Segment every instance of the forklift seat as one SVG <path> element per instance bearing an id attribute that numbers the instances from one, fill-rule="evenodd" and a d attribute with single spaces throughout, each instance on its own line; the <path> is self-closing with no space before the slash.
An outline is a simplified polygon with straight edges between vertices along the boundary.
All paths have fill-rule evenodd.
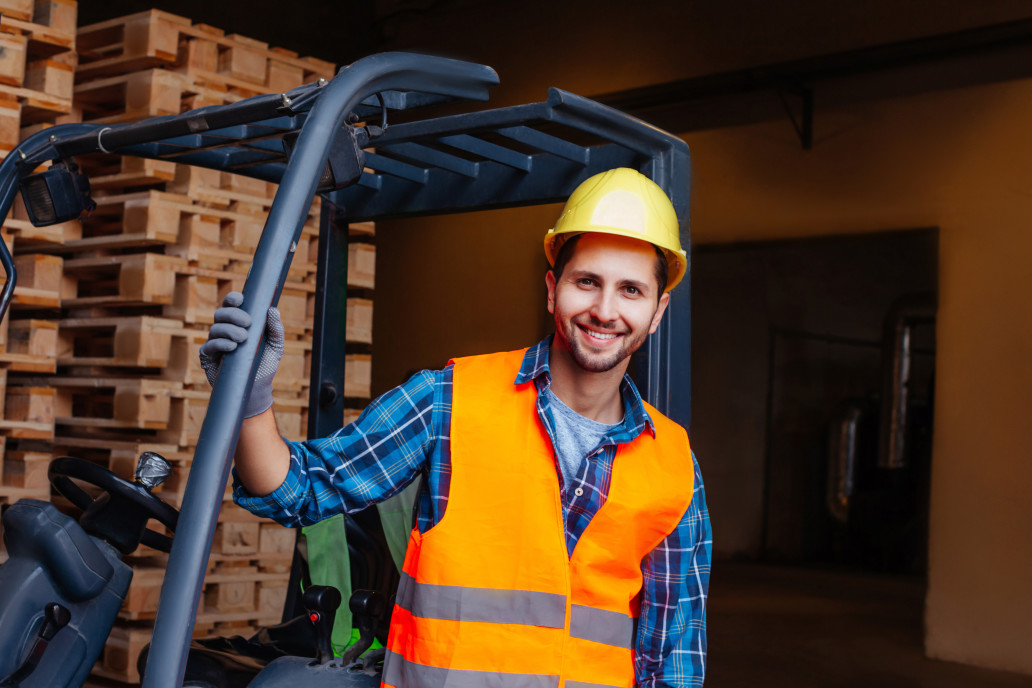
<path id="1" fill-rule="evenodd" d="M 23 676 L 16 684 L 23 688 L 77 686 L 85 679 L 104 644 L 104 640 L 128 589 L 133 572 L 112 546 L 87 534 L 76 521 L 60 512 L 49 502 L 24 498 L 8 508 L 3 515 L 4 538 L 10 557 L 0 568 L 0 647 L 6 648 L 0 655 L 0 686 L 13 675 Z M 55 603 L 60 606 L 62 617 L 54 624 L 53 611 Z"/>

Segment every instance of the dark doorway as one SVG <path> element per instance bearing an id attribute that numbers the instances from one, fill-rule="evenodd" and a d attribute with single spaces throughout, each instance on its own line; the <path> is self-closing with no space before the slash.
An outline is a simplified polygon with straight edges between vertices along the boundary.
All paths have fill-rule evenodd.
<path id="1" fill-rule="evenodd" d="M 932 388 L 934 383 L 934 316 L 937 285 L 938 231 L 931 229 L 823 238 L 696 247 L 693 257 L 693 445 L 703 468 L 715 537 L 715 556 L 796 564 L 842 564 L 852 568 L 921 574 L 926 567 Z M 895 442 L 895 453 L 887 454 L 888 439 Z M 887 439 L 883 428 L 897 431 Z"/>

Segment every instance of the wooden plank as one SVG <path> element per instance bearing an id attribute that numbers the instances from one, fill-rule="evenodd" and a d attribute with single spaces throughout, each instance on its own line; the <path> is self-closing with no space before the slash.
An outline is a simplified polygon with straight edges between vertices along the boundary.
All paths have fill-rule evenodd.
<path id="1" fill-rule="evenodd" d="M 347 425 L 355 421 L 361 416 L 362 410 L 360 409 L 356 409 L 346 408 L 344 411 L 343 419 L 342 421 L 343 425 Z"/>
<path id="2" fill-rule="evenodd" d="M 171 401 L 168 425 L 157 434 L 160 441 L 174 444 L 182 448 L 190 448 L 195 447 L 198 440 L 210 397 L 211 391 L 205 383 L 204 388 L 192 390 L 179 389 L 175 392 Z"/>
<path id="3" fill-rule="evenodd" d="M 241 36 L 236 33 L 228 36 L 226 41 L 219 44 L 218 67 L 219 73 L 251 84 L 259 90 L 263 90 L 266 83 L 266 78 L 268 55 L 268 44 Z"/>
<path id="4" fill-rule="evenodd" d="M 356 343 L 366 343 L 371 344 L 373 339 L 373 300 L 355 297 L 346 299 L 346 341 Z"/>
<path id="5" fill-rule="evenodd" d="M 27 37 L 15 34 L 0 33 L 0 83 L 18 87 L 24 84 L 26 69 Z M 11 0 L 0 0 L 0 12 L 6 13 L 3 7 L 4 3 Z M 31 16 L 31 2 L 30 4 L 30 18 Z"/>
<path id="6" fill-rule="evenodd" d="M 51 454 L 42 452 L 8 451 L 3 458 L 3 483 L 8 486 L 40 493 L 48 492 L 50 484 L 48 474 L 49 464 L 53 458 Z"/>
<path id="7" fill-rule="evenodd" d="M 292 556 L 294 552 L 297 530 L 292 528 L 287 528 L 276 523 L 261 523 L 260 527 L 258 552 L 263 555 L 275 554 L 285 556 Z"/>
<path id="8" fill-rule="evenodd" d="M 297 399 L 275 396 L 273 406 L 280 432 L 287 439 L 293 441 L 303 441 L 307 435 L 307 399 Z"/>
<path id="9" fill-rule="evenodd" d="M 217 614 L 242 612 L 257 613 L 257 585 L 256 581 L 245 579 L 241 580 L 229 580 L 222 582 L 205 585 L 204 596 L 205 612 L 213 612 Z"/>
<path id="10" fill-rule="evenodd" d="M 141 680 L 137 667 L 139 656 L 144 648 L 150 641 L 153 631 L 150 626 L 129 626 L 117 623 L 111 630 L 105 643 L 102 659 L 93 669 L 94 674 L 131 684 L 139 684 Z"/>
<path id="11" fill-rule="evenodd" d="M 12 321 L 6 318 L 8 328 L 4 344 L 4 350 L 0 355 L 0 364 L 11 370 L 25 372 L 56 372 L 57 338 L 57 323 L 53 321 L 33 319 Z"/>
<path id="12" fill-rule="evenodd" d="M 348 243 L 348 286 L 371 289 L 375 288 L 375 265 L 376 251 L 375 246 L 370 244 Z"/>
<path id="13" fill-rule="evenodd" d="M 0 98 L 0 148 L 10 152 L 21 140 L 21 103 L 15 98 Z"/>
<path id="14" fill-rule="evenodd" d="M 53 59 L 43 59 L 30 62 L 26 67 L 24 83 L 25 87 L 32 90 L 39 91 L 58 98 L 71 100 L 74 86 L 74 65 Z"/>
<path id="15" fill-rule="evenodd" d="M 74 38 L 77 25 L 77 0 L 35 0 L 33 20 L 35 24 L 45 26 L 54 31 L 69 35 Z"/>
<path id="16" fill-rule="evenodd" d="M 22 120 L 23 125 L 32 124 L 61 115 L 66 115 L 72 113 L 72 100 L 23 87 L 4 84 L 0 84 L 0 97 L 17 100 L 21 104 Z"/>
<path id="17" fill-rule="evenodd" d="M 258 583 L 258 597 L 257 610 L 259 614 L 268 616 L 272 618 L 282 614 L 288 591 L 288 582 L 280 581 L 264 581 Z"/>
<path id="18" fill-rule="evenodd" d="M 345 358 L 345 379 L 344 396 L 348 398 L 357 398 L 366 399 L 370 398 L 372 356 L 364 354 L 348 354 Z"/>
<path id="19" fill-rule="evenodd" d="M 0 13 L 19 19 L 28 21 L 32 20 L 34 12 L 34 4 L 33 0 L 0 0 Z"/>

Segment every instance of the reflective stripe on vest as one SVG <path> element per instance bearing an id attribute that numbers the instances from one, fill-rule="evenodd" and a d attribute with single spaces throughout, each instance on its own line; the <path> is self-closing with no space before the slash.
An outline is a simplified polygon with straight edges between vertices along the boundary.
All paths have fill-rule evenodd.
<path id="1" fill-rule="evenodd" d="M 411 534 L 389 638 L 383 685 L 389 688 L 547 688 L 629 688 L 635 685 L 634 654 L 637 616 L 642 586 L 641 561 L 676 527 L 691 501 L 694 473 L 685 430 L 646 405 L 656 429 L 617 447 L 607 498 L 580 537 L 572 554 L 566 549 L 564 512 L 554 449 L 536 410 L 537 392 L 533 382 L 513 384 L 525 352 L 519 351 L 456 360 L 453 372 L 453 408 L 450 440 L 452 471 L 446 512 L 434 527 L 422 534 L 416 527 Z"/>
<path id="2" fill-rule="evenodd" d="M 444 686 L 451 688 L 557 688 L 559 684 L 559 675 L 540 675 L 449 669 L 424 665 L 409 661 L 399 654 L 387 650 L 383 678 L 383 684 L 400 688 L 440 688 Z M 566 686 L 574 686 L 569 681 Z"/>
<path id="3" fill-rule="evenodd" d="M 541 626 L 560 629 L 565 627 L 566 596 L 557 594 L 528 591 L 490 589 L 418 583 L 408 574 L 402 571 L 396 605 L 418 617 L 432 619 Z"/>
<path id="4" fill-rule="evenodd" d="M 581 605 L 571 605 L 570 634 L 573 637 L 622 648 L 634 649 L 635 621 L 632 617 L 615 612 Z"/>
<path id="5" fill-rule="evenodd" d="M 418 583 L 409 574 L 402 572 L 398 590 L 396 604 L 419 618 L 541 626 L 551 628 L 565 628 L 566 597 L 562 595 L 530 591 L 502 590 Z M 581 605 L 572 605 L 570 612 L 570 636 L 617 647 L 631 649 L 634 645 L 635 623 L 634 618 L 623 614 Z"/>

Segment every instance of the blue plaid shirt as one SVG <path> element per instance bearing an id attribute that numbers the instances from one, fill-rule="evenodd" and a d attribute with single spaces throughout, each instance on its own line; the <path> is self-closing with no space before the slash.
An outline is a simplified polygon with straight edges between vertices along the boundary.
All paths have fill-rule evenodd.
<path id="1" fill-rule="evenodd" d="M 285 481 L 276 491 L 264 497 L 249 496 L 236 481 L 233 495 L 238 504 L 258 515 L 295 527 L 307 525 L 341 512 L 358 511 L 398 493 L 421 473 L 427 476 L 418 501 L 418 527 L 423 533 L 440 521 L 447 505 L 450 483 L 450 428 L 452 393 L 452 367 L 437 371 L 424 371 L 374 401 L 355 422 L 326 438 L 290 444 L 291 466 Z M 638 686 L 702 686 L 706 655 L 706 600 L 710 573 L 711 533 L 701 473 L 693 455 L 695 478 L 693 500 L 676 529 L 642 562 L 643 586 L 635 658 Z M 616 446 L 631 441 L 642 432 L 656 433 L 631 378 L 625 376 L 621 386 L 625 421 L 612 429 L 583 461 L 572 484 L 566 486 L 557 467 L 566 521 L 566 544 L 571 554 L 583 530 L 607 498 Z M 534 380 L 538 392 L 537 410 L 554 444 L 554 417 L 544 392 L 552 384 L 548 363 L 550 337 L 528 350 L 514 384 Z"/>

